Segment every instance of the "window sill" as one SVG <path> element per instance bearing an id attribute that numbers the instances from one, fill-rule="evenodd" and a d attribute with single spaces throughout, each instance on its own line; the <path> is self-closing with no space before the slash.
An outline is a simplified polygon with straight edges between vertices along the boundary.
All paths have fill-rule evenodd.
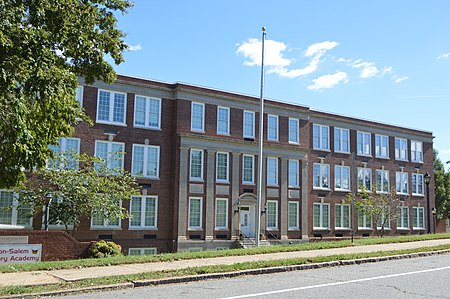
<path id="1" fill-rule="evenodd" d="M 159 127 L 153 127 L 138 125 L 134 124 L 133 127 L 134 128 L 149 130 L 157 131 L 161 131 L 163 130 Z"/>
<path id="2" fill-rule="evenodd" d="M 313 148 L 314 151 L 320 151 L 327 152 L 331 152 L 330 149 L 323 149 L 317 148 Z"/>
<path id="3" fill-rule="evenodd" d="M 255 183 L 253 182 L 242 182 L 242 185 L 253 186 L 255 186 Z"/>
<path id="4" fill-rule="evenodd" d="M 191 178 L 190 177 L 189 182 L 202 183 L 204 183 L 204 180 L 203 179 Z"/>
<path id="5" fill-rule="evenodd" d="M 297 227 L 293 228 L 288 228 L 288 231 L 295 232 L 301 231 L 301 229 Z"/>
<path id="6" fill-rule="evenodd" d="M 198 129 L 192 129 L 191 127 L 191 132 L 204 134 L 206 132 L 204 130 Z"/>
<path id="7" fill-rule="evenodd" d="M 405 193 L 397 192 L 397 195 L 400 195 L 409 196 L 409 193 Z"/>
<path id="8" fill-rule="evenodd" d="M 300 145 L 300 143 L 299 142 L 289 141 L 288 142 L 289 144 L 294 145 Z"/>
<path id="9" fill-rule="evenodd" d="M 278 231 L 278 228 L 274 227 L 267 227 L 267 230 L 272 231 Z"/>
<path id="10" fill-rule="evenodd" d="M 103 230 L 101 231 L 110 230 L 122 230 L 122 228 L 120 227 L 95 227 L 91 226 L 90 228 L 91 232 L 93 230 Z"/>
<path id="11" fill-rule="evenodd" d="M 219 184 L 228 184 L 226 185 L 230 184 L 229 180 L 216 180 L 216 183 Z"/>
<path id="12" fill-rule="evenodd" d="M 328 231 L 331 229 L 328 227 L 313 227 L 313 230 L 316 231 Z"/>
<path id="13" fill-rule="evenodd" d="M 397 231 L 401 230 L 404 231 L 408 231 L 411 229 L 408 227 L 397 227 Z"/>
<path id="14" fill-rule="evenodd" d="M 424 198 L 425 197 L 424 194 L 418 194 L 412 193 L 412 196 L 416 197 L 420 197 Z"/>
<path id="15" fill-rule="evenodd" d="M 367 227 L 358 227 L 359 232 L 360 231 L 364 230 L 369 231 L 373 231 L 373 228 Z"/>
<path id="16" fill-rule="evenodd" d="M 347 193 L 352 191 L 349 189 L 336 189 L 333 191 L 338 192 L 347 192 Z"/>
<path id="17" fill-rule="evenodd" d="M 351 228 L 349 227 L 335 227 L 335 231 L 351 231 Z"/>
<path id="18" fill-rule="evenodd" d="M 2 224 L 0 224 L 0 229 L 6 229 L 4 230 L 13 229 L 30 229 L 33 227 L 29 226 L 12 225 Z"/>
<path id="19" fill-rule="evenodd" d="M 231 134 L 229 133 L 218 132 L 215 134 L 219 135 L 224 136 L 231 136 Z"/>
<path id="20" fill-rule="evenodd" d="M 372 158 L 373 156 L 370 154 L 362 154 L 358 153 L 357 156 L 364 157 L 368 157 Z"/>
<path id="21" fill-rule="evenodd" d="M 345 154 L 350 154 L 350 152 L 346 151 L 334 151 L 334 153 Z"/>
<path id="22" fill-rule="evenodd" d="M 267 187 L 277 187 L 278 189 L 279 185 L 277 184 L 267 184 Z"/>
<path id="23" fill-rule="evenodd" d="M 389 231 L 392 229 L 390 228 L 384 228 L 384 231 Z M 381 227 L 377 227 L 378 232 L 379 231 L 383 229 Z"/>
<path id="24" fill-rule="evenodd" d="M 160 180 L 160 178 L 158 177 L 149 177 L 138 175 L 132 174 L 131 176 L 136 178 L 139 179 L 145 179 L 156 180 Z"/>
<path id="25" fill-rule="evenodd" d="M 288 188 L 291 189 L 300 189 L 300 186 L 298 185 L 290 186 L 289 184 Z"/>
<path id="26" fill-rule="evenodd" d="M 331 189 L 327 188 L 317 187 L 313 187 L 313 190 L 326 191 L 331 191 Z"/>
<path id="27" fill-rule="evenodd" d="M 424 164 L 424 162 L 422 161 L 415 161 L 411 160 L 411 163 Z"/>
<path id="28" fill-rule="evenodd" d="M 389 157 L 381 156 L 375 156 L 375 158 L 380 159 L 389 160 L 390 158 Z"/>
<path id="29" fill-rule="evenodd" d="M 152 231 L 156 231 L 159 229 L 156 227 L 140 227 L 134 226 L 136 227 L 129 227 L 128 230 L 134 230 L 132 231 L 141 230 Z"/>
<path id="30" fill-rule="evenodd" d="M 107 122 L 109 121 L 96 120 L 96 123 L 99 124 L 113 125 L 116 126 L 127 127 L 127 124 L 125 123 Z"/>
<path id="31" fill-rule="evenodd" d="M 230 230 L 226 227 L 216 227 L 215 230 L 216 231 L 225 232 L 223 231 L 228 231 Z"/>
<path id="32" fill-rule="evenodd" d="M 404 162 L 409 162 L 409 160 L 407 159 L 401 159 L 395 158 L 395 161 Z"/>
<path id="33" fill-rule="evenodd" d="M 188 231 L 192 231 L 190 232 L 194 231 L 203 232 L 203 229 L 200 227 L 190 227 L 189 226 Z"/>
<path id="34" fill-rule="evenodd" d="M 413 230 L 420 231 L 425 231 L 425 228 L 417 227 L 413 227 Z"/>
<path id="35" fill-rule="evenodd" d="M 243 135 L 244 140 L 245 139 L 255 139 L 255 136 L 247 136 Z M 252 140 L 254 141 L 256 140 Z"/>
<path id="36" fill-rule="evenodd" d="M 267 141 L 274 142 L 279 142 L 279 140 L 277 139 L 267 139 Z"/>

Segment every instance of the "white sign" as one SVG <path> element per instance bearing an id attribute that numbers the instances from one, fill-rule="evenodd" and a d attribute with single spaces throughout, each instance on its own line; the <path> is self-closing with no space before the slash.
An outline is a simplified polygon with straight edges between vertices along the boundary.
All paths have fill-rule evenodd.
<path id="1" fill-rule="evenodd" d="M 0 244 L 0 264 L 25 263 L 40 262 L 42 254 L 42 244 Z"/>

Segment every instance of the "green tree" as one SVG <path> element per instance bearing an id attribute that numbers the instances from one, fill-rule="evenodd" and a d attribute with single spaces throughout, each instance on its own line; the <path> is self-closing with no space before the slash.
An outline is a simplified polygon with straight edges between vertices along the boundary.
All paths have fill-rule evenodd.
<path id="1" fill-rule="evenodd" d="M 434 150 L 434 172 L 435 194 L 435 198 L 437 213 L 437 217 L 440 219 L 445 219 L 450 218 L 450 172 L 446 172 L 444 165 L 438 156 L 438 152 Z"/>
<path id="2" fill-rule="evenodd" d="M 127 47 L 123 40 L 125 34 L 116 28 L 117 20 L 114 13 L 118 11 L 124 13 L 132 4 L 127 0 L 5 0 L 0 0 L 0 188 L 13 186 L 24 179 L 24 170 L 43 167 L 49 153 L 48 145 L 57 143 L 59 137 L 68 136 L 72 133 L 74 125 L 82 119 L 87 119 L 74 99 L 78 76 L 84 77 L 86 83 L 91 85 L 97 78 L 111 84 L 116 76 L 112 66 L 107 63 L 105 58 L 110 56 L 116 65 L 124 61 L 122 53 Z"/>

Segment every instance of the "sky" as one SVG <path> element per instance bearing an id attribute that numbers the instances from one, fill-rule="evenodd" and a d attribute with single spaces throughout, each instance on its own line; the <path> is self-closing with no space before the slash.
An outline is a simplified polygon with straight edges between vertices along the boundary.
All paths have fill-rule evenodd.
<path id="1" fill-rule="evenodd" d="M 262 27 L 266 26 L 264 97 L 270 99 L 298 104 L 324 111 L 434 132 L 434 146 L 443 162 L 450 161 L 450 0 L 428 0 L 326 1 L 286 0 L 282 1 L 254 0 L 170 0 L 160 1 L 134 0 L 134 6 L 124 15 L 118 15 L 118 27 L 127 34 L 125 41 L 130 47 L 124 55 L 125 63 L 115 67 L 117 73 L 172 83 L 180 82 L 260 97 L 260 80 Z"/>

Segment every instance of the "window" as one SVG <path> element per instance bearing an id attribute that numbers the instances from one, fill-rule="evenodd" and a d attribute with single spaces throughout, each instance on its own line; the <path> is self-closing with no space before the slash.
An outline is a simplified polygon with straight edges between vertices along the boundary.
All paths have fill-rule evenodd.
<path id="1" fill-rule="evenodd" d="M 255 112 L 251 111 L 244 111 L 243 114 L 243 137 L 246 138 L 255 138 Z"/>
<path id="2" fill-rule="evenodd" d="M 124 93 L 115 92 L 103 90 L 99 90 L 98 96 L 97 107 L 97 122 L 102 123 L 108 123 L 120 125 L 125 125 L 126 115 L 126 94 Z"/>
<path id="3" fill-rule="evenodd" d="M 205 105 L 202 103 L 198 103 L 192 102 L 191 107 L 191 131 L 205 132 L 204 131 L 204 113 Z"/>
<path id="4" fill-rule="evenodd" d="M 133 144 L 132 163 L 132 175 L 139 176 L 149 178 L 158 178 L 159 176 L 160 146 L 142 145 Z"/>
<path id="5" fill-rule="evenodd" d="M 190 162 L 190 179 L 193 180 L 203 180 L 203 150 L 191 149 Z"/>
<path id="6" fill-rule="evenodd" d="M 349 145 L 350 137 L 349 139 L 350 134 L 348 129 L 336 128 L 334 128 L 334 151 L 336 152 L 349 153 Z"/>
<path id="7" fill-rule="evenodd" d="M 350 189 L 350 167 L 348 166 L 342 166 L 336 165 L 335 168 L 335 190 L 342 190 L 349 191 Z"/>
<path id="8" fill-rule="evenodd" d="M 405 139 L 399 138 L 395 138 L 395 159 L 398 160 L 406 160 L 408 159 L 407 154 L 407 140 Z"/>
<path id="9" fill-rule="evenodd" d="M 81 109 L 82 106 L 83 108 L 83 88 L 84 90 L 83 86 L 77 86 L 77 88 L 75 90 L 75 99 L 78 103 Z"/>
<path id="10" fill-rule="evenodd" d="M 229 175 L 228 177 L 229 171 L 229 153 L 217 152 L 216 157 L 216 181 L 221 182 L 228 182 L 229 180 Z"/>
<path id="11" fill-rule="evenodd" d="M 358 229 L 371 229 L 372 227 L 372 219 L 371 215 L 362 211 L 358 211 Z"/>
<path id="12" fill-rule="evenodd" d="M 32 218 L 30 217 L 32 212 L 29 208 L 23 207 L 18 207 L 17 195 L 13 192 L 4 190 L 0 190 L 0 228 L 30 228 L 32 224 Z"/>
<path id="13" fill-rule="evenodd" d="M 114 142 L 102 141 L 96 140 L 95 145 L 95 156 L 102 159 L 106 163 L 105 166 L 110 169 L 119 169 L 123 168 L 124 143 Z M 101 163 L 96 165 L 97 170 L 101 170 Z"/>
<path id="14" fill-rule="evenodd" d="M 131 215 L 130 224 L 130 228 L 140 228 L 138 229 L 147 228 L 153 229 L 157 228 L 157 222 L 158 200 L 158 196 L 132 196 L 130 204 L 130 211 Z"/>
<path id="15" fill-rule="evenodd" d="M 346 204 L 336 204 L 335 207 L 335 227 L 337 228 L 346 229 L 350 228 L 350 205 Z"/>
<path id="16" fill-rule="evenodd" d="M 397 209 L 397 229 L 409 229 L 409 211 L 408 207 L 404 206 L 399 206 Z"/>
<path id="17" fill-rule="evenodd" d="M 423 175 L 421 174 L 413 173 L 412 176 L 412 194 L 415 195 L 424 195 L 424 190 L 423 185 L 424 187 Z"/>
<path id="18" fill-rule="evenodd" d="M 191 197 L 189 200 L 189 217 L 188 221 L 189 229 L 201 229 L 202 227 L 202 198 L 197 198 Z"/>
<path id="19" fill-rule="evenodd" d="M 229 135 L 230 133 L 230 108 L 217 106 L 217 134 Z"/>
<path id="20" fill-rule="evenodd" d="M 358 191 L 362 191 L 364 189 L 363 188 L 368 191 L 372 191 L 372 170 L 367 168 L 358 168 Z"/>
<path id="21" fill-rule="evenodd" d="M 135 256 L 150 255 L 157 254 L 157 248 L 149 247 L 145 248 L 129 248 L 128 253 L 129 256 Z"/>
<path id="22" fill-rule="evenodd" d="M 329 170 L 329 165 L 327 164 L 322 164 L 314 163 L 313 176 L 313 187 L 315 188 L 330 189 L 329 182 L 330 175 Z"/>
<path id="23" fill-rule="evenodd" d="M 242 160 L 243 168 L 243 172 L 242 170 L 243 176 L 243 183 L 246 184 L 253 184 L 254 182 L 254 156 L 252 155 L 243 155 L 243 162 Z"/>
<path id="24" fill-rule="evenodd" d="M 215 220 L 215 225 L 216 229 L 227 229 L 228 227 L 228 199 L 218 199 L 220 198 L 216 199 Z"/>
<path id="25" fill-rule="evenodd" d="M 391 216 L 389 207 L 384 207 L 379 216 L 379 219 L 377 219 L 377 229 L 382 229 L 382 228 L 386 229 L 390 229 L 390 222 Z"/>
<path id="26" fill-rule="evenodd" d="M 404 172 L 396 172 L 396 192 L 402 194 L 408 194 L 408 173 Z"/>
<path id="27" fill-rule="evenodd" d="M 329 211 L 329 204 L 319 203 L 314 203 L 313 210 L 313 225 L 314 229 L 328 229 L 329 227 L 329 216 L 330 218 Z"/>
<path id="28" fill-rule="evenodd" d="M 414 162 L 422 163 L 423 161 L 423 149 L 422 142 L 418 141 L 411 141 L 411 161 Z"/>
<path id="29" fill-rule="evenodd" d="M 377 158 L 389 158 L 389 149 L 388 136 L 382 135 L 375 135 L 375 154 Z"/>
<path id="30" fill-rule="evenodd" d="M 327 126 L 313 124 L 313 148 L 317 150 L 329 150 L 329 127 Z"/>
<path id="31" fill-rule="evenodd" d="M 299 161 L 297 160 L 289 160 L 289 187 L 299 187 Z"/>
<path id="32" fill-rule="evenodd" d="M 300 202 L 290 201 L 288 203 L 288 229 L 293 230 L 299 229 L 299 203 Z"/>
<path id="33" fill-rule="evenodd" d="M 413 207 L 413 229 L 423 229 L 425 228 L 424 219 L 424 208 L 422 207 Z"/>
<path id="34" fill-rule="evenodd" d="M 362 155 L 371 156 L 371 134 L 369 133 L 363 132 L 359 132 L 358 130 L 357 135 L 357 153 L 358 155 Z"/>
<path id="35" fill-rule="evenodd" d="M 268 120 L 267 118 L 268 126 L 267 139 L 273 141 L 278 141 L 278 116 L 274 115 L 268 115 Z"/>
<path id="36" fill-rule="evenodd" d="M 160 129 L 161 117 L 161 99 L 141 96 L 135 95 L 134 120 L 134 126 L 137 127 L 155 129 Z"/>
<path id="37" fill-rule="evenodd" d="M 57 155 L 56 159 L 49 159 L 47 164 L 48 168 L 55 169 L 61 169 L 66 166 L 70 169 L 78 169 L 78 163 L 77 159 L 73 155 L 79 154 L 80 148 L 80 138 L 59 138 L 59 145 L 50 145 L 49 148 Z M 66 161 L 61 161 L 60 158 L 68 159 Z M 61 155 L 61 157 L 57 156 Z"/>
<path id="38" fill-rule="evenodd" d="M 389 171 L 385 170 L 376 170 L 376 191 L 379 192 L 390 192 L 389 173 Z"/>
<path id="39" fill-rule="evenodd" d="M 120 218 L 112 219 L 108 217 L 109 216 L 102 211 L 104 210 L 98 209 L 94 209 L 92 213 L 91 222 L 91 229 L 115 229 L 120 228 L 121 224 L 120 222 Z"/>
<path id="40" fill-rule="evenodd" d="M 299 142 L 299 119 L 289 118 L 289 143 L 298 144 Z"/>
<path id="41" fill-rule="evenodd" d="M 276 201 L 267 201 L 267 228 L 270 229 L 277 229 L 278 227 L 278 202 Z"/>
<path id="42" fill-rule="evenodd" d="M 267 160 L 267 184 L 270 185 L 278 185 L 278 158 L 268 157 Z"/>

